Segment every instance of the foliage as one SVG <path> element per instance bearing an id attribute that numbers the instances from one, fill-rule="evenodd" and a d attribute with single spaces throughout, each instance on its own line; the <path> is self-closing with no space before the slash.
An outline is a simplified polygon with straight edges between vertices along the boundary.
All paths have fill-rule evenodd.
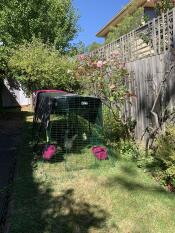
<path id="1" fill-rule="evenodd" d="M 112 110 L 107 107 L 103 106 L 103 129 L 102 136 L 103 134 L 103 139 L 106 145 L 108 145 L 113 148 L 117 151 L 124 157 L 127 157 L 126 153 L 127 151 L 124 149 L 123 151 L 124 146 L 125 148 L 128 146 L 128 153 L 129 155 L 131 151 L 135 151 L 135 145 L 130 136 L 131 136 L 132 129 L 131 128 L 130 121 L 128 118 L 127 122 L 123 122 L 123 121 L 120 116 L 120 112 L 116 109 L 114 109 Z M 134 155 L 130 157 L 133 157 L 134 159 Z M 115 112 L 115 113 L 113 112 L 114 110 Z"/>
<path id="2" fill-rule="evenodd" d="M 77 14 L 74 9 L 70 0 L 10 0 L 2 0 L 0 4 L 0 41 L 4 41 L 5 45 L 20 44 L 25 40 L 27 41 L 31 41 L 33 36 L 41 39 L 43 43 L 49 43 L 55 46 L 57 50 L 64 51 L 68 47 L 69 41 L 73 39 L 78 29 L 76 25 L 77 21 Z"/>
<path id="3" fill-rule="evenodd" d="M 156 155 L 155 153 L 156 158 L 160 160 L 162 164 L 162 167 L 161 167 L 164 174 L 165 179 L 168 181 L 170 180 L 175 182 L 175 128 L 173 124 L 171 123 L 168 125 L 167 125 L 165 133 L 158 136 L 157 143 L 156 141 L 157 146 Z"/>
<path id="4" fill-rule="evenodd" d="M 120 152 L 120 154 L 122 157 L 123 158 L 130 160 L 134 160 L 138 159 L 139 155 L 139 153 L 140 153 L 138 148 L 137 147 L 136 143 L 132 140 L 120 140 L 120 143 L 118 144 Z"/>
<path id="5" fill-rule="evenodd" d="M 118 58 L 119 54 L 118 52 L 113 52 L 111 55 L 111 59 L 102 61 L 97 59 L 96 57 L 92 57 L 81 55 L 78 57 L 79 61 L 79 65 L 77 73 L 77 79 L 80 79 L 83 89 L 86 94 L 92 94 L 100 98 L 107 107 L 111 109 L 116 108 L 121 110 L 121 105 L 124 104 L 126 93 L 125 79 L 127 75 L 127 71 L 125 68 L 125 64 L 120 62 Z"/>
<path id="6" fill-rule="evenodd" d="M 137 163 L 138 167 L 142 167 L 146 171 L 151 172 L 151 173 L 155 178 L 158 181 L 168 188 L 168 190 L 172 192 L 175 191 L 175 127 L 172 123 L 168 123 L 165 132 L 157 136 L 154 150 L 149 150 L 147 154 L 143 153 L 143 150 L 139 150 L 139 155 L 137 159 Z"/>
<path id="7" fill-rule="evenodd" d="M 99 48 L 100 46 L 101 48 L 101 44 L 96 42 L 94 42 L 91 44 L 87 46 L 81 41 L 77 42 L 79 43 L 74 44 L 73 43 L 68 51 L 67 51 L 70 56 L 75 56 L 80 54 L 84 54 L 92 51 Z"/>
<path id="8" fill-rule="evenodd" d="M 156 4 L 156 8 L 157 12 L 159 15 L 163 13 L 168 12 L 166 11 L 172 9 L 174 5 L 174 1 L 172 0 L 153 0 Z"/>
<path id="9" fill-rule="evenodd" d="M 74 38 L 78 30 L 76 23 L 78 18 L 75 9 L 73 8 L 71 0 L 43 0 L 45 1 L 37 0 L 2 0 L 0 3 L 0 78 L 9 78 L 14 77 L 23 84 L 25 89 L 29 91 L 36 87 L 45 87 L 48 85 L 53 87 L 60 86 L 71 90 L 71 87 L 76 86 L 77 82 L 71 83 L 71 74 L 66 74 L 66 69 L 68 70 L 70 64 L 70 71 L 72 67 L 70 60 L 68 62 L 66 57 L 61 58 L 55 50 L 54 52 L 54 48 L 61 53 L 67 52 L 70 48 L 69 42 Z M 33 38 L 37 38 L 41 42 L 48 45 L 44 48 L 44 45 L 34 49 L 32 42 Z M 53 71 L 58 61 L 57 70 Z M 11 48 L 14 48 L 17 47 L 17 51 L 11 50 Z M 49 59 L 47 62 L 47 52 L 49 55 Z M 48 68 L 48 71 L 44 70 L 44 66 Z M 63 82 L 56 84 L 56 82 L 61 80 Z M 24 44 L 21 48 L 16 46 Z M 31 42 L 32 43 L 27 46 L 27 42 Z M 57 57 L 54 64 L 54 56 Z M 42 60 L 45 60 L 42 68 Z M 58 65 L 63 67 L 58 69 Z M 10 56 L 13 51 L 13 57 Z M 30 52 L 28 56 L 26 52 Z M 38 75 L 40 71 L 42 75 Z M 35 67 L 35 61 L 37 65 Z M 27 49 L 25 53 L 25 48 Z M 35 55 L 35 50 L 37 50 Z M 46 77 L 47 75 L 51 77 Z"/>
<path id="10" fill-rule="evenodd" d="M 123 115 L 124 111 L 124 106 L 128 97 L 128 95 L 132 96 L 132 93 L 129 93 L 125 84 L 128 74 L 124 64 L 119 61 L 120 54 L 116 50 L 116 52 L 111 53 L 111 57 L 107 60 L 99 60 L 95 57 L 93 57 L 82 55 L 78 56 L 79 64 L 78 69 L 76 73 L 77 78 L 81 84 L 81 89 L 84 94 L 93 95 L 101 99 L 105 107 L 104 118 L 106 122 L 106 128 L 104 133 L 106 139 L 107 137 L 112 144 L 115 140 L 119 140 L 120 137 L 125 138 L 130 137 L 130 131 L 133 126 L 132 121 L 128 119 L 124 119 Z"/>
<path id="11" fill-rule="evenodd" d="M 6 78 L 9 71 L 7 66 L 7 62 L 9 58 L 10 54 L 10 50 L 9 48 L 4 46 L 0 46 L 0 79 L 4 78 L 5 76 Z"/>
<path id="12" fill-rule="evenodd" d="M 79 55 L 80 54 L 86 53 L 87 51 L 86 47 L 84 43 L 85 42 L 80 41 L 77 43 L 72 43 L 70 48 L 66 51 L 66 54 L 72 57 L 75 56 Z"/>
<path id="13" fill-rule="evenodd" d="M 112 28 L 111 32 L 108 34 L 107 38 L 106 43 L 108 43 L 112 41 L 117 39 L 123 35 L 126 34 L 134 29 L 138 27 L 142 24 L 143 20 L 144 11 L 143 8 L 139 8 L 136 12 L 131 15 L 127 15 L 117 27 Z"/>
<path id="14" fill-rule="evenodd" d="M 78 68 L 77 75 L 77 79 L 80 79 L 83 89 L 86 94 L 94 95 L 100 98 L 106 106 L 110 109 L 116 109 L 121 110 L 121 105 L 123 105 L 125 100 L 126 95 L 125 78 L 127 75 L 127 71 L 124 63 L 120 63 L 118 59 L 118 53 L 114 53 L 110 55 L 112 59 L 101 61 L 93 57 L 93 58 L 88 56 L 80 55 L 78 58 L 80 63 Z M 115 115 L 115 112 L 112 113 Z"/>
<path id="15" fill-rule="evenodd" d="M 114 118 L 112 113 L 109 108 L 105 107 L 103 107 L 103 121 L 104 125 L 103 134 L 104 140 L 106 144 L 115 147 L 117 147 L 118 143 L 123 132 L 123 127 L 121 126 L 121 122 L 119 116 L 119 114 L 117 118 Z M 116 110 L 115 117 L 118 113 Z"/>
<path id="16" fill-rule="evenodd" d="M 58 88 L 63 89 L 69 91 L 75 90 L 79 87 L 78 82 L 74 77 L 74 70 L 76 70 L 76 62 L 72 59 L 66 56 L 60 55 L 57 50 L 46 45 L 39 40 L 35 39 L 30 43 L 26 43 L 17 47 L 18 48 L 14 49 L 8 63 L 8 67 L 9 67 L 14 78 L 20 82 L 24 88 L 28 93 L 35 89 L 49 89 Z"/>
<path id="17" fill-rule="evenodd" d="M 87 45 L 87 51 L 90 52 L 101 47 L 103 45 L 101 44 L 96 42 L 92 42 L 88 47 Z"/>

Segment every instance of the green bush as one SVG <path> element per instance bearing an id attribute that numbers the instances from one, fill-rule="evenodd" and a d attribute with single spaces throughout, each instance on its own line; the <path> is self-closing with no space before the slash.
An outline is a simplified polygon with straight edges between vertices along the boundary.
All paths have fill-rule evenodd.
<path id="1" fill-rule="evenodd" d="M 131 140 L 125 140 L 121 139 L 119 144 L 118 144 L 121 157 L 127 159 L 132 160 L 134 160 L 138 159 L 139 155 L 139 151 L 136 144 L 133 140 L 129 139 Z"/>
<path id="2" fill-rule="evenodd" d="M 166 186 L 169 191 L 175 191 L 175 126 L 172 124 L 168 124 L 164 133 L 162 133 L 157 137 L 154 150 L 150 150 L 146 153 L 140 146 L 137 154 L 137 166 L 152 174 L 155 179 L 163 185 Z"/>
<path id="3" fill-rule="evenodd" d="M 117 112 L 115 113 L 115 117 L 113 114 L 109 109 L 104 107 L 103 110 L 103 118 L 104 130 L 103 135 L 104 133 L 104 138 L 106 139 L 108 143 L 113 143 L 113 144 L 117 143 L 122 135 L 122 126 L 120 120 L 120 119 Z"/>
<path id="4" fill-rule="evenodd" d="M 44 44 L 38 39 L 34 39 L 31 43 L 26 43 L 17 47 L 17 48 L 13 50 L 11 57 L 9 59 L 8 66 L 11 71 L 13 78 L 19 81 L 25 90 L 29 93 L 33 90 L 38 89 L 61 89 L 69 91 L 76 91 L 79 87 L 79 83 L 75 77 L 76 66 L 77 62 L 69 57 L 61 55 L 59 53 L 55 48 Z"/>
<path id="5" fill-rule="evenodd" d="M 127 141 L 131 138 L 130 131 L 130 126 L 129 121 L 126 123 L 121 120 L 120 113 L 117 109 L 110 110 L 108 107 L 104 106 L 103 109 L 103 117 L 104 129 L 103 133 L 104 137 L 108 143 L 114 146 L 117 145 L 118 147 L 118 143 L 122 140 Z"/>
<path id="6" fill-rule="evenodd" d="M 167 182 L 170 181 L 175 182 L 175 126 L 172 124 L 168 124 L 166 128 L 165 133 L 163 133 L 158 137 L 156 142 L 157 148 L 155 155 L 156 159 L 160 160 L 161 162 L 161 169 L 163 173 L 164 177 L 164 178 Z"/>

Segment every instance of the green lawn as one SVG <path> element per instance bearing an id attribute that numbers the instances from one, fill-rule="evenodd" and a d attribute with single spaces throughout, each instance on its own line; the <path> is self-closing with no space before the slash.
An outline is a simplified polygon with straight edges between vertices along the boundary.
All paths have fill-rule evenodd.
<path id="1" fill-rule="evenodd" d="M 142 170 L 136 167 L 133 161 L 118 159 L 113 167 L 108 161 L 106 166 L 102 165 L 93 169 L 85 169 L 66 172 L 64 162 L 60 162 L 50 163 L 39 161 L 35 164 L 32 163 L 33 156 L 31 152 L 31 117 L 29 117 L 24 130 L 24 141 L 19 154 L 18 163 L 18 169 L 14 191 L 13 209 L 11 219 L 11 228 L 10 233 L 108 233 L 115 233 L 119 232 L 124 233 L 175 233 L 175 195 L 167 192 L 161 187 L 146 173 Z"/>

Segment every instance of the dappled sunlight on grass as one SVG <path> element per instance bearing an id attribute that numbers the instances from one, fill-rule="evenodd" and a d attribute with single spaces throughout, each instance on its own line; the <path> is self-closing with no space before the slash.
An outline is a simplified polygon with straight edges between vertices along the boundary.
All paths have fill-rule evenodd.
<path id="1" fill-rule="evenodd" d="M 138 232 L 147 233 L 164 232 L 174 233 L 175 223 L 175 196 L 161 187 L 146 173 L 135 165 L 133 161 L 119 159 L 115 161 L 115 166 L 108 161 L 102 161 L 105 163 L 91 169 L 87 169 L 65 170 L 65 161 L 51 163 L 45 162 L 41 159 L 33 162 L 32 147 L 29 142 L 30 140 L 30 135 L 26 135 L 19 159 L 19 171 L 16 181 L 14 197 L 14 209 L 12 219 L 11 233 L 95 233 L 124 233 L 129 232 L 134 233 Z M 76 156 L 82 156 L 82 154 L 75 154 L 69 157 L 71 165 Z M 27 123 L 25 131 L 31 128 L 30 123 Z M 84 153 L 89 153 L 85 150 Z"/>

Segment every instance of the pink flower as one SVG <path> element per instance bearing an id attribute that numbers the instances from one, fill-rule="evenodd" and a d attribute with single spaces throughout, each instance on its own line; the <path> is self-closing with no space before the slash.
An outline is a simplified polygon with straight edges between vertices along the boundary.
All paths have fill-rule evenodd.
<path id="1" fill-rule="evenodd" d="M 84 54 L 80 54 L 78 57 L 79 62 L 80 61 L 83 61 L 85 59 L 85 55 Z"/>
<path id="2" fill-rule="evenodd" d="M 97 65 L 98 68 L 101 68 L 103 65 L 103 61 L 98 61 L 96 65 Z"/>
<path id="3" fill-rule="evenodd" d="M 111 51 L 111 55 L 112 57 L 116 57 L 120 55 L 120 52 L 116 50 L 112 52 Z"/>

